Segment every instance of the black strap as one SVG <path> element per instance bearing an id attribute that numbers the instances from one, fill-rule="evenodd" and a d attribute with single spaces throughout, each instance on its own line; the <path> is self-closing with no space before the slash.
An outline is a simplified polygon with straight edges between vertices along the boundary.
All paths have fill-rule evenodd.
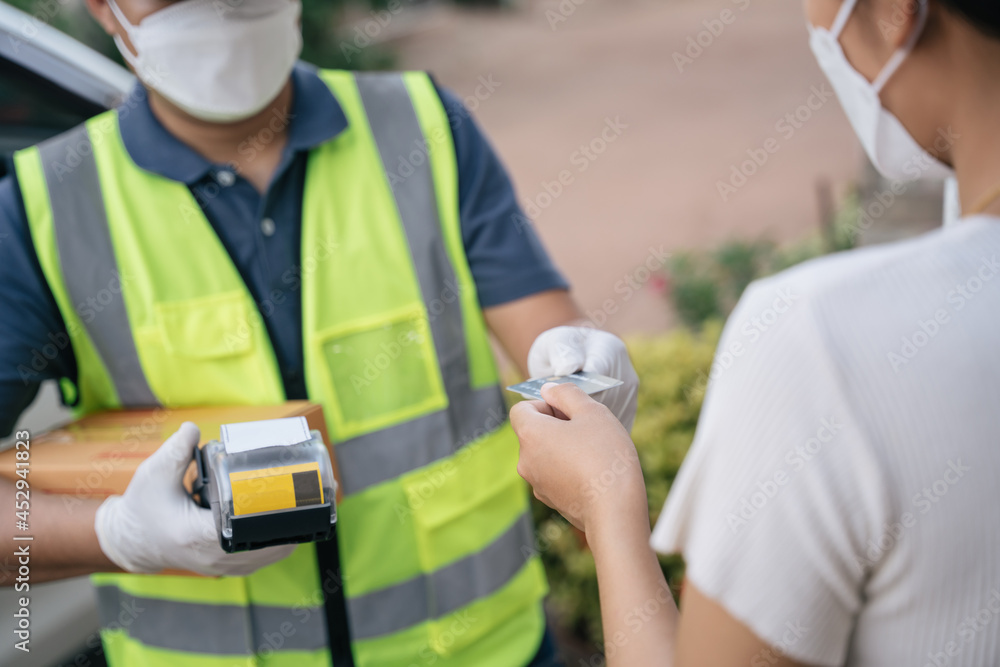
<path id="1" fill-rule="evenodd" d="M 354 667 L 354 660 L 351 645 L 351 640 L 339 553 L 338 542 L 335 525 L 333 538 L 328 541 L 316 543 L 317 556 L 324 601 L 332 663 L 334 667 Z"/>

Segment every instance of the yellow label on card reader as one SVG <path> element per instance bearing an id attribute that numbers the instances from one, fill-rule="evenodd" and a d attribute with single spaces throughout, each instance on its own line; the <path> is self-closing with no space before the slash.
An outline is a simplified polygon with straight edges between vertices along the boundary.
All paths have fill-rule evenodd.
<path id="1" fill-rule="evenodd" d="M 233 496 L 233 514 L 237 516 L 321 504 L 325 502 L 318 462 L 309 463 L 229 473 Z"/>

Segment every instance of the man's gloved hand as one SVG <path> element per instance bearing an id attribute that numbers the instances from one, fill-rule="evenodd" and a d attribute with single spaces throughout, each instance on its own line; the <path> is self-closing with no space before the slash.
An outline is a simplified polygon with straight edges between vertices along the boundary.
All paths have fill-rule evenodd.
<path id="1" fill-rule="evenodd" d="M 532 378 L 553 375 L 567 375 L 579 371 L 593 372 L 624 381 L 624 385 L 596 394 L 593 398 L 608 407 L 625 427 L 630 432 L 634 421 L 637 405 L 638 378 L 632 365 L 624 342 L 614 334 L 587 327 L 561 326 L 542 333 L 533 344 L 529 352 L 528 360 L 529 372 Z"/>
<path id="2" fill-rule="evenodd" d="M 213 516 L 210 510 L 199 507 L 187 494 L 182 481 L 200 437 L 199 429 L 193 423 L 185 423 L 156 452 L 140 465 L 123 495 L 110 497 L 97 509 L 95 527 L 101 549 L 110 560 L 127 572 L 151 574 L 167 569 L 186 570 L 209 576 L 244 576 L 291 555 L 296 545 L 280 546 L 229 555 L 221 548 Z"/>

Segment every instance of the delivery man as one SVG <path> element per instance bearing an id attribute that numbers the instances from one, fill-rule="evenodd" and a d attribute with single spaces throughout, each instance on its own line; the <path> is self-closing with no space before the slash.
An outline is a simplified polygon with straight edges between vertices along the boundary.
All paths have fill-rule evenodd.
<path id="1" fill-rule="evenodd" d="M 179 484 L 199 432 L 187 424 L 141 466 L 127 491 L 102 503 L 67 503 L 58 496 L 33 497 L 33 581 L 96 572 L 105 651 L 113 667 L 326 666 L 330 665 L 488 667 L 556 664 L 540 604 L 546 590 L 524 488 L 516 473 L 517 444 L 507 424 L 489 334 L 531 375 L 591 370 L 627 380 L 602 398 L 628 426 L 634 416 L 636 379 L 622 342 L 612 335 L 581 326 L 566 286 L 519 212 L 507 175 L 467 112 L 425 74 L 360 74 L 312 69 L 296 62 L 301 48 L 299 0 L 87 0 L 143 84 L 121 107 L 14 157 L 13 175 L 0 183 L 0 429 L 6 435 L 45 379 L 59 379 L 65 400 L 80 412 L 146 406 L 269 404 L 307 398 L 322 404 L 336 451 L 343 493 L 337 542 L 224 555 L 207 512 L 192 505 Z M 215 578 L 155 575 L 165 569 L 195 571 Z M 13 499 L 12 485 L 3 482 L 0 497 Z"/>

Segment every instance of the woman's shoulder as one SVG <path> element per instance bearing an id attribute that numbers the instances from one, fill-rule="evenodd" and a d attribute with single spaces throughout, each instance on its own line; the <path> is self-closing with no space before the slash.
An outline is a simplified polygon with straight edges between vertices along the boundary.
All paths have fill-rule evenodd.
<path id="1" fill-rule="evenodd" d="M 952 227 L 939 229 L 911 239 L 836 253 L 809 261 L 752 284 L 741 302 L 741 308 L 753 310 L 779 292 L 809 304 L 809 310 L 820 316 L 836 317 L 845 315 L 869 317 L 875 320 L 947 302 L 950 291 L 971 275 L 1000 273 L 1000 218 L 973 218 Z"/>

